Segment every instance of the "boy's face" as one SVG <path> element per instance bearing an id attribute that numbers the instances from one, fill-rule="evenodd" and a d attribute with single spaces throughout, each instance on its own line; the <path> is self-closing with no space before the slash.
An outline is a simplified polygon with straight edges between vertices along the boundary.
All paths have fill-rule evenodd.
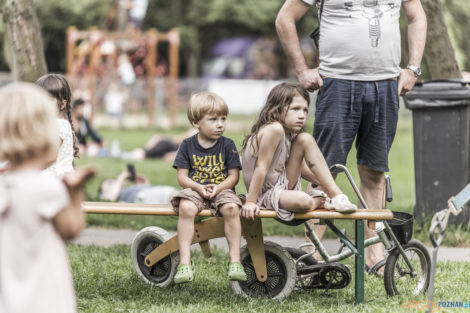
<path id="1" fill-rule="evenodd" d="M 226 124 L 226 115 L 205 114 L 202 119 L 197 122 L 192 123 L 199 131 L 200 136 L 204 139 L 212 141 L 218 140 L 223 134 L 225 130 Z"/>
<path id="2" fill-rule="evenodd" d="M 284 121 L 285 127 L 293 132 L 297 133 L 301 131 L 305 124 L 308 112 L 308 103 L 303 97 L 299 96 L 295 96 L 292 101 L 287 110 Z"/>

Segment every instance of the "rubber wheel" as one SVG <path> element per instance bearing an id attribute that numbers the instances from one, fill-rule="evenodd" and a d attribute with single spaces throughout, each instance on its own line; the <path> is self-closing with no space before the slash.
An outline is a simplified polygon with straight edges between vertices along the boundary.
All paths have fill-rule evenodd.
<path id="1" fill-rule="evenodd" d="M 412 239 L 407 244 L 402 246 L 408 258 L 416 271 L 416 274 L 413 278 L 411 272 L 398 248 L 394 248 L 390 253 L 387 259 L 384 272 L 384 282 L 386 291 L 388 296 L 403 295 L 401 296 L 410 297 L 425 293 L 428 288 L 430 280 L 431 264 L 430 257 L 427 249 L 420 241 Z"/>
<path id="2" fill-rule="evenodd" d="M 294 261 L 285 248 L 273 242 L 265 241 L 264 244 L 268 279 L 264 282 L 258 281 L 250 254 L 246 245 L 242 247 L 240 255 L 242 264 L 247 275 L 247 281 L 243 282 L 234 281 L 230 281 L 229 284 L 234 293 L 246 297 L 256 297 L 276 299 L 280 300 L 289 296 L 294 288 L 296 283 L 296 270 Z"/>
<path id="3" fill-rule="evenodd" d="M 173 283 L 173 279 L 176 273 L 176 269 L 179 262 L 179 253 L 177 252 L 167 256 L 151 267 L 147 267 L 144 261 L 146 256 L 157 247 L 172 237 L 166 230 L 153 226 L 150 227 L 147 227 L 138 232 L 133 241 L 131 247 L 131 255 L 133 267 L 138 276 L 142 278 L 147 283 L 156 285 L 160 287 L 165 287 L 169 286 Z"/>
<path id="4" fill-rule="evenodd" d="M 304 251 L 304 250 L 296 248 L 285 247 L 286 251 L 290 254 L 292 258 L 296 261 L 302 256 L 308 253 Z M 301 262 L 305 265 L 313 265 L 318 264 L 318 262 L 312 255 L 301 260 Z"/>
<path id="5" fill-rule="evenodd" d="M 318 273 L 308 273 L 310 274 L 297 275 L 296 284 L 296 288 L 305 289 L 311 289 L 313 285 L 317 285 L 318 279 Z M 286 247 L 286 250 L 294 260 L 295 264 L 299 258 L 307 254 L 303 249 L 294 248 Z M 309 256 L 302 259 L 297 265 L 297 272 L 306 266 L 319 264 L 318 262 L 313 256 Z"/>

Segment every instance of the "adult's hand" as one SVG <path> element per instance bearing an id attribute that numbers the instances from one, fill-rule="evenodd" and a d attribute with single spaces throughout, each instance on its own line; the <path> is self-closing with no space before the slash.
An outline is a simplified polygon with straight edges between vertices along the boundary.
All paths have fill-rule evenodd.
<path id="1" fill-rule="evenodd" d="M 323 80 L 320 75 L 319 72 L 318 68 L 313 68 L 315 69 L 306 69 L 300 72 L 298 75 L 299 82 L 310 92 L 312 92 L 318 89 L 321 89 L 323 85 Z"/>
<path id="2" fill-rule="evenodd" d="M 413 72 L 414 71 L 412 71 L 408 69 L 401 69 L 400 74 L 398 81 L 398 88 L 399 94 L 400 96 L 404 96 L 408 94 L 414 86 L 417 80 L 417 78 Z"/>
<path id="3" fill-rule="evenodd" d="M 256 203 L 248 201 L 242 206 L 241 211 L 241 216 L 247 219 L 254 220 L 254 219 L 258 214 L 259 216 L 260 209 L 258 205 Z"/>

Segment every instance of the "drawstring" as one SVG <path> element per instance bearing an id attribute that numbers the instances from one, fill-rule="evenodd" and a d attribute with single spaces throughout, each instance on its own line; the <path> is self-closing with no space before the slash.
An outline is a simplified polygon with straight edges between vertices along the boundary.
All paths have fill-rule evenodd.
<path id="1" fill-rule="evenodd" d="M 353 110 L 353 106 L 355 98 L 355 81 L 351 81 L 351 91 L 350 100 L 351 98 L 350 106 L 350 110 L 349 115 L 352 115 Z"/>
<path id="2" fill-rule="evenodd" d="M 374 123 L 378 123 L 379 121 L 380 104 L 380 100 L 379 89 L 378 82 L 374 82 L 375 87 L 376 91 L 376 101 L 375 110 L 374 119 Z"/>

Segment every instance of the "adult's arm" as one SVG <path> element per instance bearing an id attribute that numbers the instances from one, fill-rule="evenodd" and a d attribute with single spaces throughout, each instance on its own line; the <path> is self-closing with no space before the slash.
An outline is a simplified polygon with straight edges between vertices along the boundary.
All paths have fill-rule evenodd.
<path id="1" fill-rule="evenodd" d="M 409 64 L 420 67 L 426 40 L 427 22 L 425 13 L 420 1 L 421 0 L 410 0 L 403 3 L 403 8 L 408 21 L 408 40 Z M 400 95 L 406 95 L 413 87 L 417 79 L 412 71 L 407 69 L 402 69 L 399 78 L 399 91 Z"/>
<path id="2" fill-rule="evenodd" d="M 275 22 L 277 32 L 281 43 L 285 52 L 292 63 L 300 83 L 310 91 L 312 91 L 322 87 L 323 83 L 318 71 L 318 68 L 313 69 L 309 69 L 304 56 L 301 50 L 299 39 L 296 27 L 296 23 L 304 16 L 310 7 L 311 6 L 300 0 L 286 0 L 279 12 Z"/>

